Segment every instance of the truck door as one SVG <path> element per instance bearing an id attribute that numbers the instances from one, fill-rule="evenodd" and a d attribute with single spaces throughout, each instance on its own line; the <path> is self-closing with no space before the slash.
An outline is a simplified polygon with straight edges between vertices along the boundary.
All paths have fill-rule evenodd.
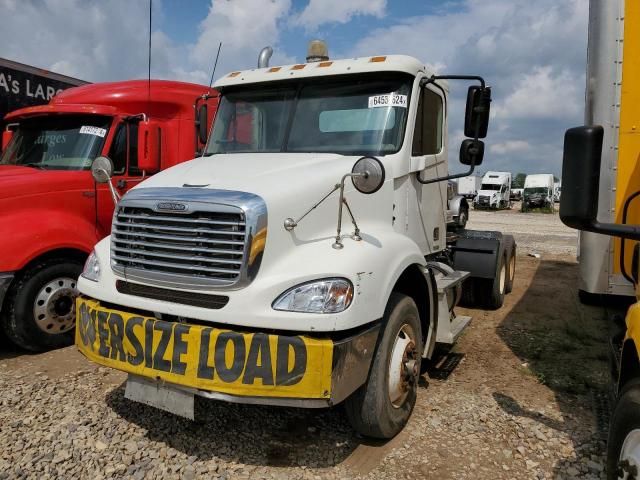
<path id="1" fill-rule="evenodd" d="M 134 122 L 122 122 L 117 127 L 108 155 L 114 165 L 114 173 L 112 182 L 119 194 L 123 194 L 142 180 L 142 173 L 137 169 L 138 151 L 138 125 Z M 98 238 L 102 238 L 110 234 L 114 204 L 108 186 L 100 183 L 96 188 L 96 226 Z"/>
<path id="2" fill-rule="evenodd" d="M 448 174 L 448 169 L 446 161 L 445 117 L 444 110 L 445 105 L 442 93 L 439 88 L 430 84 L 420 90 L 413 138 L 411 163 L 412 167 L 411 182 L 413 192 L 409 192 L 410 197 L 415 195 L 415 201 L 409 200 L 409 219 L 416 218 L 420 219 L 419 225 L 409 226 L 410 235 L 420 246 L 423 252 L 428 253 L 441 250 L 445 245 L 447 205 L 447 182 L 440 182 L 424 185 L 417 181 L 413 172 L 420 172 L 423 180 L 444 176 Z"/>

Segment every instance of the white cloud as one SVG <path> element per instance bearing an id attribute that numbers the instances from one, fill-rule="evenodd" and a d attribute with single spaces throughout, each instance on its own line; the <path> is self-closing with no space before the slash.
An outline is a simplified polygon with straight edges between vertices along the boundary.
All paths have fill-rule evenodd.
<path id="1" fill-rule="evenodd" d="M 564 69 L 555 74 L 551 66 L 535 67 L 532 72 L 523 75 L 518 83 L 514 86 L 514 90 L 494 107 L 491 113 L 500 120 L 518 118 L 543 118 L 548 117 L 572 119 L 578 117 L 583 110 L 582 102 L 584 90 L 584 81 L 582 76 L 573 74 Z"/>
<path id="2" fill-rule="evenodd" d="M 200 25 L 200 34 L 197 42 L 190 51 L 189 58 L 192 64 L 206 69 L 212 67 L 219 42 L 223 42 L 221 57 L 216 76 L 232 70 L 254 68 L 257 63 L 258 54 L 263 47 L 269 45 L 273 46 L 275 52 L 272 63 L 293 63 L 293 60 L 282 54 L 277 47 L 279 39 L 278 23 L 286 19 L 291 7 L 291 0 L 222 0 L 212 2 L 207 16 Z"/>
<path id="3" fill-rule="evenodd" d="M 106 2 L 90 2 L 83 0 L 56 0 L 34 1 L 0 0 L 0 18 L 7 19 L 0 30 L 1 56 L 90 81 L 105 81 L 147 77 L 148 20 L 148 3 L 143 1 L 113 0 Z M 216 77 L 234 69 L 254 68 L 260 48 L 266 45 L 278 46 L 279 36 L 278 22 L 283 21 L 290 11 L 290 0 L 212 0 L 208 15 L 199 26 L 199 35 L 195 44 L 179 44 L 155 27 L 152 36 L 152 77 L 157 78 L 168 78 L 208 84 L 218 44 L 224 41 Z M 276 50 L 273 62 L 292 63 L 292 59 Z M 161 0 L 154 1 L 154 20 L 163 16 Z"/>
<path id="4" fill-rule="evenodd" d="M 504 154 L 527 151 L 532 147 L 527 141 L 521 140 L 509 140 L 499 143 L 491 144 L 489 148 L 490 152 L 503 155 Z"/>
<path id="5" fill-rule="evenodd" d="M 315 30 L 321 25 L 328 23 L 348 23 L 354 16 L 361 15 L 367 15 L 380 18 L 384 16 L 386 5 L 386 0 L 309 0 L 308 4 L 302 12 L 297 17 L 293 22 L 305 27 L 310 30 Z"/>

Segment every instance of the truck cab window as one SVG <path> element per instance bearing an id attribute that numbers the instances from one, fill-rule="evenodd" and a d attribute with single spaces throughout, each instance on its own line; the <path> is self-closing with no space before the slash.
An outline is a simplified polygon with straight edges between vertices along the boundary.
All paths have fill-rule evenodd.
<path id="1" fill-rule="evenodd" d="M 118 125 L 109 153 L 109 157 L 112 161 L 114 166 L 114 174 L 123 174 L 126 168 L 127 154 L 127 128 L 126 124 L 122 123 Z"/>
<path id="2" fill-rule="evenodd" d="M 432 155 L 439 153 L 442 147 L 443 111 L 443 105 L 442 98 L 436 93 L 424 87 L 419 98 L 418 111 L 417 111 L 412 150 L 412 156 Z"/>
<path id="3" fill-rule="evenodd" d="M 136 175 L 142 172 L 137 169 L 138 157 L 138 145 L 137 139 L 138 125 L 135 123 L 121 123 L 116 132 L 110 149 L 109 156 L 114 164 L 114 174 L 124 174 L 126 169 L 127 163 L 129 164 L 129 174 Z"/>

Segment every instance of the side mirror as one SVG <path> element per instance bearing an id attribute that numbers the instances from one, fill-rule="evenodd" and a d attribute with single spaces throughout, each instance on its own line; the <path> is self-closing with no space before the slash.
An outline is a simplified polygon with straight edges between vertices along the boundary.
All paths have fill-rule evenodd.
<path id="1" fill-rule="evenodd" d="M 464 131 L 465 136 L 471 138 L 485 138 L 487 135 L 490 111 L 491 93 L 491 88 L 487 87 L 483 88 L 479 86 L 475 85 L 469 87 L 467 96 Z"/>
<path id="2" fill-rule="evenodd" d="M 460 149 L 459 160 L 462 164 L 467 165 L 472 165 L 478 166 L 482 164 L 484 152 L 484 142 L 479 140 L 466 139 L 462 141 Z"/>
<path id="3" fill-rule="evenodd" d="M 208 108 L 206 104 L 204 104 L 199 107 L 197 114 L 197 122 L 196 120 L 198 136 L 200 143 L 206 144 L 208 137 Z"/>
<path id="4" fill-rule="evenodd" d="M 568 129 L 565 134 L 562 171 L 563 187 L 563 196 L 560 208 L 560 218 L 568 227 L 589 231 L 596 222 L 598 205 L 599 181 L 604 129 L 600 126 L 584 126 Z"/>
<path id="5" fill-rule="evenodd" d="M 138 169 L 143 171 L 147 174 L 153 174 L 160 170 L 161 142 L 161 135 L 160 128 L 157 124 L 147 121 L 141 121 L 138 127 Z"/>
<path id="6" fill-rule="evenodd" d="M 98 156 L 93 162 L 91 166 L 91 172 L 94 179 L 97 183 L 109 183 L 113 173 L 113 163 L 110 158 L 103 156 Z"/>
<path id="7" fill-rule="evenodd" d="M 354 187 L 360 192 L 364 194 L 371 194 L 376 192 L 383 186 L 385 179 L 385 170 L 383 164 L 377 158 L 371 157 L 361 157 L 354 165 L 351 172 L 352 176 L 351 177 Z"/>
<path id="8" fill-rule="evenodd" d="M 13 137 L 14 133 L 14 131 L 9 129 L 5 129 L 2 133 L 2 147 L 0 150 L 4 151 Z"/>

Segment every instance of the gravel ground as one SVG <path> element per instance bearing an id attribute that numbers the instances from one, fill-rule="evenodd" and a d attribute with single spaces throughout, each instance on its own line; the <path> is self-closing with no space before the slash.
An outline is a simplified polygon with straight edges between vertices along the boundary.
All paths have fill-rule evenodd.
<path id="1" fill-rule="evenodd" d="M 170 478 L 293 478 L 298 479 L 343 478 L 383 479 L 396 478 L 493 478 L 497 479 L 604 478 L 603 458 L 606 417 L 606 384 L 607 370 L 604 319 L 600 310 L 582 306 L 575 299 L 577 265 L 571 256 L 546 253 L 541 259 L 520 255 L 515 288 L 499 311 L 465 310 L 475 319 L 454 350 L 439 358 L 422 379 L 416 409 L 406 429 L 390 442 L 373 442 L 354 435 L 341 408 L 305 410 L 237 405 L 197 399 L 195 423 L 123 399 L 125 375 L 90 364 L 71 347 L 36 356 L 0 346 L 0 478 L 74 479 L 131 478 L 137 479 Z M 471 212 L 476 227 L 488 212 Z M 496 222 L 519 215 L 508 213 L 494 213 Z M 547 248 L 561 248 L 566 238 L 559 232 L 558 245 Z M 519 238 L 521 254 L 528 245 Z M 580 321 L 578 334 L 570 329 Z M 544 215 L 540 219 L 557 220 L 554 216 Z"/>
<path id="2" fill-rule="evenodd" d="M 558 255 L 564 255 L 568 258 L 576 259 L 578 238 L 577 231 L 567 227 L 561 222 L 558 212 L 558 204 L 554 205 L 556 210 L 553 214 L 545 213 L 521 213 L 519 202 L 515 202 L 510 210 L 495 211 L 481 210 L 470 210 L 468 228 L 482 230 L 497 230 L 513 234 L 522 253 L 544 253 Z"/>

